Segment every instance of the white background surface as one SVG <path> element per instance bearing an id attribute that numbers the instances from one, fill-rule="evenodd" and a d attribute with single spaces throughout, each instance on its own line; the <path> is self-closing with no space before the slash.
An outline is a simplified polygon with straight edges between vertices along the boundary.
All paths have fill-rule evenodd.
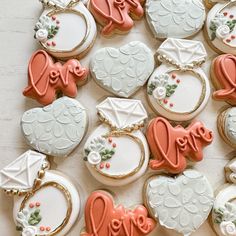
<path id="1" fill-rule="evenodd" d="M 39 47 L 33 37 L 33 28 L 41 12 L 41 4 L 36 0 L 0 0 L 0 149 L 1 153 L 0 162 L 0 169 L 4 167 L 29 148 L 26 144 L 22 136 L 19 123 L 23 112 L 31 108 L 39 106 L 37 102 L 27 98 L 22 95 L 23 88 L 27 85 L 27 64 L 31 54 Z M 86 85 L 80 89 L 77 98 L 84 106 L 88 108 L 90 125 L 86 137 L 77 149 L 67 159 L 62 161 L 51 162 L 53 167 L 66 173 L 73 177 L 77 183 L 81 184 L 83 191 L 83 196 L 87 196 L 91 191 L 100 188 L 106 188 L 92 178 L 84 164 L 82 158 L 81 151 L 86 138 L 93 129 L 98 123 L 95 107 L 96 104 L 104 99 L 109 94 L 99 87 L 90 79 Z M 197 119 L 201 120 L 205 123 L 207 127 L 213 130 L 215 138 L 213 144 L 206 148 L 204 152 L 204 160 L 200 163 L 196 164 L 195 168 L 202 172 L 207 176 L 215 190 L 224 183 L 224 166 L 234 155 L 233 150 L 226 145 L 219 136 L 216 127 L 216 119 L 220 108 L 225 105 L 224 103 L 216 102 L 211 99 L 207 107 Z M 118 47 L 133 40 L 139 40 L 145 43 L 155 52 L 161 42 L 154 39 L 146 24 L 145 19 L 141 21 L 137 22 L 134 28 L 128 35 L 122 36 L 116 36 L 111 39 L 104 39 L 99 35 L 92 50 L 81 62 L 86 67 L 90 59 L 94 52 L 99 48 L 107 46 L 111 46 Z M 150 172 L 134 183 L 125 187 L 115 188 L 110 188 L 116 195 L 118 202 L 123 203 L 127 206 L 131 206 L 142 202 L 142 188 L 144 182 Z M 19 235 L 15 230 L 15 226 L 12 219 L 12 198 L 0 192 L 0 236 L 12 236 Z M 215 236 L 208 222 L 207 222 L 192 236 Z M 134 97 L 142 100 L 149 112 L 151 118 L 155 115 L 147 103 L 145 90 L 138 92 Z M 173 232 L 158 226 L 156 231 L 150 235 L 165 236 L 173 236 L 178 235 Z M 204 43 L 209 53 L 208 62 L 204 66 L 205 73 L 208 73 L 210 61 L 216 54 L 212 52 L 205 42 Z M 78 223 L 68 235 L 73 236 L 79 235 L 80 227 Z M 203 41 L 202 32 L 193 39 L 199 39 Z"/>

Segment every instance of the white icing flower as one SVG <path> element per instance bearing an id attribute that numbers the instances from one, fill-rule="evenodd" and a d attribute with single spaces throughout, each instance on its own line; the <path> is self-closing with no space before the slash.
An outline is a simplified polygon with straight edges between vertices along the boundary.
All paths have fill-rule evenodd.
<path id="1" fill-rule="evenodd" d="M 168 86 L 168 81 L 170 77 L 168 74 L 163 74 L 156 76 L 154 81 L 153 82 L 153 86 L 154 84 L 155 88 L 152 93 L 154 97 L 155 98 L 159 100 L 164 99 L 166 96 L 167 91 L 166 88 L 167 84 Z"/>
<path id="2" fill-rule="evenodd" d="M 168 74 L 162 74 L 155 77 L 156 86 L 159 87 L 165 87 L 168 83 L 168 81 L 170 77 Z"/>
<path id="3" fill-rule="evenodd" d="M 42 42 L 45 42 L 47 39 L 48 35 L 48 31 L 45 29 L 40 29 L 38 30 L 37 30 L 35 35 L 36 39 L 37 39 Z"/>
<path id="4" fill-rule="evenodd" d="M 16 217 L 16 221 L 18 225 L 24 228 L 24 227 L 28 226 L 28 217 L 29 211 L 27 209 L 23 209 L 23 211 L 18 212 Z"/>
<path id="5" fill-rule="evenodd" d="M 22 236 L 36 236 L 37 234 L 37 228 L 33 226 L 29 226 L 25 228 L 24 228 L 22 232 Z"/>
<path id="6" fill-rule="evenodd" d="M 98 152 L 94 151 L 91 151 L 88 156 L 87 158 L 89 163 L 93 165 L 96 165 L 100 163 L 102 159 L 101 160 L 101 156 Z"/>
<path id="7" fill-rule="evenodd" d="M 153 95 L 155 99 L 161 100 L 165 98 L 166 96 L 166 88 L 164 87 L 158 87 L 153 91 Z"/>
<path id="8" fill-rule="evenodd" d="M 217 14 L 216 14 L 214 19 L 212 21 L 218 29 L 219 26 L 225 25 L 226 25 L 226 24 L 228 20 L 224 15 L 223 13 L 219 13 Z"/>
<path id="9" fill-rule="evenodd" d="M 222 39 L 226 38 L 230 33 L 230 29 L 228 25 L 222 25 L 218 27 L 216 31 L 216 37 Z"/>
<path id="10" fill-rule="evenodd" d="M 220 225 L 221 233 L 222 231 L 223 235 L 228 236 L 235 236 L 236 234 L 236 228 L 235 224 L 230 221 L 223 221 Z"/>

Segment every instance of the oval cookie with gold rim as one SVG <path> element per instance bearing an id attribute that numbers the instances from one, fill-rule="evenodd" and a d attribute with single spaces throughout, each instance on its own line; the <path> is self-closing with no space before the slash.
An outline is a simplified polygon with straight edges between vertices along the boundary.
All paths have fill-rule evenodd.
<path id="1" fill-rule="evenodd" d="M 154 110 L 161 115 L 171 120 L 178 121 L 184 121 L 193 119 L 196 116 L 205 108 L 210 96 L 210 86 L 209 81 L 203 70 L 200 68 L 201 64 L 205 62 L 207 54 L 202 43 L 198 41 L 170 38 L 163 42 L 159 49 L 157 51 L 159 60 L 162 64 L 157 68 L 155 69 L 148 82 L 147 88 L 148 98 Z"/>
<path id="2" fill-rule="evenodd" d="M 27 151 L 6 167 L 0 171 L 0 187 L 9 194 L 14 194 L 14 204 L 13 217 L 16 224 L 16 229 L 23 235 L 31 236 L 40 235 L 49 236 L 53 235 L 64 236 L 69 232 L 79 215 L 81 206 L 79 193 L 73 183 L 63 174 L 54 171 L 52 172 L 48 170 L 48 165 L 45 155 L 32 151 Z"/>
<path id="3" fill-rule="evenodd" d="M 99 181 L 107 185 L 116 186 L 125 185 L 134 181 L 143 175 L 147 169 L 149 157 L 149 148 L 145 137 L 139 129 L 143 126 L 144 121 L 147 117 L 147 114 L 140 100 L 134 100 L 114 98 L 108 98 L 97 106 L 97 110 L 102 123 L 90 136 L 87 140 L 84 147 L 84 159 L 89 170 L 94 177 Z"/>

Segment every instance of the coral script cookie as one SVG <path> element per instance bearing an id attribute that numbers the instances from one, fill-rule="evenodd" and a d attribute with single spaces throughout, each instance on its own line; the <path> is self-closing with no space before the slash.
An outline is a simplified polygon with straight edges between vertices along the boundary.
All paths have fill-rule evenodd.
<path id="1" fill-rule="evenodd" d="M 91 194 L 88 199 L 85 208 L 85 212 L 86 232 L 83 232 L 79 235 L 84 236 L 141 236 L 148 235 L 154 229 L 156 224 L 155 221 L 148 217 L 147 209 L 143 206 L 137 206 L 134 210 L 126 209 L 121 205 L 115 207 L 114 204 L 113 199 L 107 192 L 103 191 L 96 191 Z"/>
<path id="2" fill-rule="evenodd" d="M 166 228 L 175 230 L 185 236 L 189 236 L 201 226 L 206 220 L 212 209 L 214 196 L 213 190 L 209 182 L 204 175 L 194 170 L 187 170 L 177 177 L 174 178 L 160 175 L 152 177 L 147 182 L 144 189 L 144 196 L 147 207 L 153 217 L 159 220 L 160 224 Z"/>
<path id="3" fill-rule="evenodd" d="M 139 19 L 143 16 L 144 12 L 142 5 L 143 0 L 89 0 L 89 8 L 95 18 L 103 27 L 102 32 L 101 30 L 102 35 L 107 36 L 111 35 L 115 33 L 121 33 L 128 32 L 132 28 L 134 24 L 133 19 Z"/>
<path id="4" fill-rule="evenodd" d="M 185 1 L 187 0 L 147 0 L 146 5 L 146 15 L 147 21 L 153 33 L 156 38 L 167 38 L 171 37 L 176 38 L 186 38 L 195 34 L 201 29 L 204 23 L 206 15 L 204 6 L 201 0 L 191 0 Z"/>
<path id="5" fill-rule="evenodd" d="M 223 54 L 225 55 L 221 55 L 214 59 L 212 63 L 211 72 L 211 78 L 216 90 L 213 94 L 213 98 L 217 100 L 222 100 L 227 102 L 233 105 L 236 105 L 236 58 L 234 55 L 230 54 Z"/>
<path id="6" fill-rule="evenodd" d="M 216 3 L 214 7 L 209 11 L 207 18 L 206 25 L 205 30 L 206 28 L 206 34 L 207 40 L 214 50 L 218 52 L 225 53 L 231 53 L 235 55 L 236 53 L 236 26 L 235 28 L 236 22 L 236 4 L 234 0 L 223 0 L 217 3 Z"/>
<path id="7" fill-rule="evenodd" d="M 228 184 L 223 186 L 219 191 L 216 197 L 214 204 L 212 216 L 213 226 L 218 236 L 235 236 L 236 234 L 236 206 L 235 202 L 236 196 L 236 159 L 234 159 L 227 165 L 225 169 L 226 171 L 226 175 L 228 182 Z"/>
<path id="8" fill-rule="evenodd" d="M 213 136 L 212 132 L 207 129 L 201 122 L 194 122 L 185 128 L 179 125 L 173 128 L 170 123 L 166 119 L 159 117 L 152 120 L 149 125 L 146 134 L 149 145 L 154 159 L 150 161 L 150 168 L 154 170 L 164 170 L 170 173 L 180 173 L 186 168 L 187 164 L 186 158 L 189 157 L 193 161 L 197 162 L 203 160 L 203 153 L 202 149 L 213 141 Z"/>
<path id="9" fill-rule="evenodd" d="M 65 236 L 72 227 L 78 218 L 81 206 L 79 193 L 76 188 L 65 175 L 55 171 L 51 172 L 47 169 L 49 164 L 46 160 L 46 156 L 37 152 L 31 151 L 27 151 L 9 165 L 0 171 L 0 188 L 4 189 L 7 194 L 14 194 L 14 206 L 13 215 L 17 230 L 20 231 L 22 236 L 50 236 L 54 235 L 61 236 Z"/>
<path id="10" fill-rule="evenodd" d="M 184 121 L 193 119 L 196 116 L 204 109 L 210 96 L 210 86 L 209 81 L 203 70 L 201 69 L 201 65 L 205 62 L 207 54 L 205 49 L 202 43 L 198 41 L 178 39 L 169 38 L 163 42 L 157 51 L 159 61 L 163 63 L 154 71 L 148 82 L 147 88 L 148 98 L 154 110 L 163 116 L 171 120 L 178 121 Z"/>
<path id="11" fill-rule="evenodd" d="M 97 32 L 95 20 L 91 14 L 85 6 L 81 0 L 39 0 L 43 3 L 44 10 L 38 21 L 35 26 L 35 33 L 34 37 L 41 45 L 44 49 L 52 55 L 57 58 L 63 59 L 75 57 L 80 58 L 84 56 L 90 49 L 92 47 L 96 37 Z"/>
<path id="12" fill-rule="evenodd" d="M 113 98 L 108 98 L 97 106 L 99 117 L 103 123 L 98 127 L 95 130 L 89 137 L 86 142 L 84 148 L 84 160 L 91 174 L 99 181 L 107 185 L 116 186 L 125 185 L 134 181 L 143 175 L 147 169 L 149 158 L 149 148 L 145 137 L 139 129 L 143 126 L 144 122 L 147 117 L 147 113 L 142 104 L 141 101 L 137 100 Z"/>
<path id="13" fill-rule="evenodd" d="M 43 50 L 39 50 L 34 53 L 31 58 L 28 67 L 28 75 L 29 85 L 24 89 L 23 94 L 28 97 L 32 98 L 36 100 L 43 105 L 47 105 L 53 102 L 56 97 L 56 92 L 60 91 L 65 95 L 71 97 L 77 97 L 77 82 L 85 83 L 88 73 L 88 69 L 84 68 L 80 65 L 79 61 L 72 59 L 68 61 L 63 65 L 58 62 L 54 63 L 51 57 Z"/>
<path id="14" fill-rule="evenodd" d="M 27 142 L 31 147 L 40 152 L 49 155 L 57 157 L 64 157 L 69 155 L 78 145 L 81 141 L 86 131 L 87 127 L 88 120 L 86 111 L 84 107 L 76 100 L 71 98 L 63 97 L 58 99 L 51 104 L 43 108 L 34 108 L 25 112 L 22 117 L 21 124 L 22 132 Z"/>
<path id="15" fill-rule="evenodd" d="M 113 48 L 109 47 L 98 50 L 93 57 L 90 63 L 90 69 L 92 76 L 99 85 L 110 92 L 118 96 L 123 97 L 128 97 L 135 93 L 138 89 L 144 85 L 149 77 L 153 71 L 155 63 L 153 54 L 151 50 L 144 44 L 138 41 L 134 41 L 127 44 L 118 49 Z"/>

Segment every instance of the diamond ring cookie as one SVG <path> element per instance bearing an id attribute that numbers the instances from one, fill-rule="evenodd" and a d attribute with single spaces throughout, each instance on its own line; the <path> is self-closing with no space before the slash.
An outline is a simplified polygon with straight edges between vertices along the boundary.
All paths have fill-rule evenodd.
<path id="1" fill-rule="evenodd" d="M 150 213 L 160 224 L 166 228 L 174 230 L 185 236 L 189 236 L 199 228 L 206 220 L 211 211 L 214 200 L 214 195 L 213 190 L 209 182 L 205 176 L 199 172 L 194 170 L 186 170 L 180 175 L 174 178 L 162 175 L 154 176 L 147 180 L 144 189 L 144 197 L 145 203 Z"/>
<path id="2" fill-rule="evenodd" d="M 224 0 L 215 4 L 211 10 L 209 11 L 206 22 L 205 30 L 205 34 L 207 38 L 207 40 L 209 44 L 216 52 L 221 53 L 230 53 L 235 55 L 236 53 L 236 27 L 235 29 L 236 21 L 236 4 L 234 0 L 233 1 L 229 0 Z"/>
<path id="3" fill-rule="evenodd" d="M 97 33 L 96 24 L 93 17 L 89 11 L 84 5 L 82 1 L 78 0 L 39 0 L 42 2 L 44 10 L 34 28 L 35 32 L 35 38 L 47 52 L 56 57 L 64 60 L 68 58 L 80 58 L 84 56 L 90 49 L 93 45 Z"/>
<path id="4" fill-rule="evenodd" d="M 217 125 L 219 133 L 223 139 L 226 143 L 234 148 L 236 148 L 236 125 L 235 121 L 236 113 L 236 107 L 230 107 L 221 112 L 218 116 Z"/>
<path id="5" fill-rule="evenodd" d="M 171 120 L 178 121 L 184 121 L 193 119 L 196 116 L 205 108 L 210 96 L 210 85 L 207 77 L 201 68 L 201 64 L 205 62 L 207 54 L 202 42 L 189 40 L 170 38 L 163 42 L 159 49 L 157 51 L 159 61 L 163 63 L 158 67 L 154 71 L 148 82 L 147 88 L 148 98 L 154 110 L 161 115 Z"/>
<path id="6" fill-rule="evenodd" d="M 236 196 L 236 159 L 234 159 L 225 167 L 227 182 L 229 182 L 225 185 L 219 190 L 215 200 L 212 215 L 212 219 L 213 227 L 218 236 L 232 236 L 236 235 L 236 206 L 235 202 Z"/>
<path id="7" fill-rule="evenodd" d="M 108 91 L 118 96 L 127 98 L 134 94 L 138 89 L 144 85 L 153 71 L 155 63 L 153 54 L 151 50 L 144 44 L 138 41 L 134 41 L 127 44 L 118 49 L 110 47 L 99 49 L 94 55 L 90 63 L 90 68 L 91 74 L 95 81 L 102 87 Z"/>
<path id="8" fill-rule="evenodd" d="M 147 114 L 140 100 L 112 98 L 107 98 L 97 106 L 98 115 L 102 122 L 102 123 L 90 136 L 87 140 L 84 147 L 84 158 L 86 165 L 91 173 L 96 179 L 104 184 L 112 186 L 119 186 L 128 184 L 134 181 L 143 175 L 147 169 L 149 158 L 149 148 L 145 137 L 139 129 L 143 126 L 144 121 L 147 117 Z"/>
<path id="9" fill-rule="evenodd" d="M 56 98 L 56 96 L 59 91 L 63 93 L 64 95 L 75 98 L 77 95 L 77 85 L 81 85 L 85 83 L 89 72 L 88 69 L 82 67 L 78 60 L 73 59 L 69 60 L 63 65 L 59 62 L 54 63 L 52 59 L 46 52 L 42 50 L 37 50 L 32 56 L 29 62 L 28 69 L 28 86 L 24 89 L 23 94 L 24 96 L 29 97 L 36 100 L 43 105 L 47 105 L 52 103 Z"/>
<path id="10" fill-rule="evenodd" d="M 113 198 L 108 192 L 99 190 L 94 192 L 88 197 L 85 208 L 85 217 L 86 229 L 79 236 L 94 236 L 92 235 L 101 236 L 143 236 L 148 235 L 152 232 L 156 225 L 155 221 L 148 217 L 148 212 L 146 208 L 141 205 L 137 206 L 133 209 L 127 209 L 122 205 L 115 206 Z"/>
<path id="11" fill-rule="evenodd" d="M 130 31 L 134 24 L 134 20 L 141 19 L 144 13 L 142 6 L 145 0 L 89 0 L 89 9 L 98 23 L 102 26 L 101 34 L 104 36 L 109 36 L 116 33 L 121 34 L 126 33 Z"/>
<path id="12" fill-rule="evenodd" d="M 6 167 L 0 171 L 0 187 L 8 194 L 14 194 L 14 204 L 13 217 L 16 224 L 16 229 L 20 232 L 22 236 L 32 236 L 39 235 L 50 236 L 54 235 L 61 236 L 65 236 L 73 226 L 79 216 L 81 205 L 80 200 L 81 202 L 80 196 L 76 188 L 69 179 L 59 172 L 49 171 L 45 155 L 29 150 L 22 155 Z"/>
<path id="13" fill-rule="evenodd" d="M 21 129 L 24 137 L 28 144 L 34 149 L 44 154 L 56 157 L 63 157 L 67 156 L 78 146 L 82 139 L 87 129 L 88 123 L 88 118 L 86 110 L 77 100 L 67 97 L 63 97 L 58 99 L 51 104 L 42 108 L 34 108 L 25 112 L 21 119 Z"/>
<path id="14" fill-rule="evenodd" d="M 151 121 L 147 129 L 146 135 L 153 159 L 149 163 L 150 168 L 154 170 L 162 170 L 175 174 L 180 173 L 186 169 L 187 163 L 186 157 L 192 161 L 197 162 L 201 161 L 203 158 L 203 148 L 208 145 L 213 141 L 213 136 L 212 131 L 208 130 L 202 123 L 197 121 L 192 122 L 186 129 L 179 125 L 173 128 L 170 123 L 165 119 L 161 117 L 157 117 Z"/>
<path id="15" fill-rule="evenodd" d="M 146 15 L 147 21 L 154 36 L 161 39 L 168 38 L 187 38 L 197 33 L 203 27 L 206 15 L 204 5 L 201 0 L 187 0 L 189 1 L 183 0 L 146 0 Z"/>

